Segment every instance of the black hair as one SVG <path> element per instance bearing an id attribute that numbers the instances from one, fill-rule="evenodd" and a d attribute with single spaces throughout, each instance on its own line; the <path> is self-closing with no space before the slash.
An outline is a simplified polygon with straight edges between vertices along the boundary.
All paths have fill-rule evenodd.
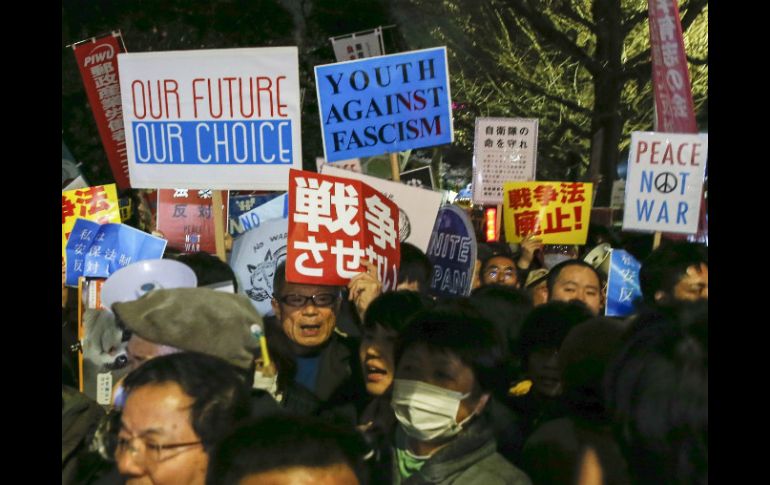
<path id="1" fill-rule="evenodd" d="M 233 282 L 234 293 L 237 293 L 238 288 L 237 279 L 234 272 L 230 266 L 216 256 L 201 251 L 199 252 L 179 255 L 175 257 L 176 260 L 185 264 L 191 268 L 196 275 L 199 287 L 229 281 Z"/>
<path id="2" fill-rule="evenodd" d="M 377 325 L 401 333 L 408 323 L 410 317 L 422 309 L 432 305 L 432 300 L 416 292 L 407 290 L 401 290 L 392 292 L 385 292 L 381 294 L 370 303 L 364 315 L 363 328 L 372 329 Z"/>
<path id="3" fill-rule="evenodd" d="M 434 308 L 423 310 L 414 315 L 410 324 L 400 335 L 396 345 L 395 356 L 396 366 L 407 349 L 416 345 L 423 345 L 431 350 L 454 354 L 473 371 L 476 382 L 482 393 L 489 392 L 497 396 L 504 396 L 508 388 L 508 379 L 510 375 L 501 336 L 496 331 L 494 325 L 483 317 L 471 304 L 468 298 L 447 298 Z"/>
<path id="4" fill-rule="evenodd" d="M 669 299 L 673 297 L 674 288 L 686 273 L 688 268 L 692 266 L 699 267 L 701 263 L 708 266 L 708 256 L 707 249 L 703 246 L 688 242 L 670 242 L 662 245 L 656 249 L 643 261 L 639 275 L 640 285 L 644 301 L 649 303 L 654 302 L 656 292 L 663 291 Z"/>
<path id="5" fill-rule="evenodd" d="M 273 470 L 285 470 L 297 467 L 324 468 L 336 465 L 349 466 L 363 484 L 363 456 L 369 450 L 362 438 L 354 429 L 336 426 L 322 421 L 316 418 L 285 415 L 276 415 L 249 421 L 227 435 L 216 448 L 210 459 L 206 481 L 207 485 L 236 485 L 248 476 Z"/>
<path id="6" fill-rule="evenodd" d="M 534 351 L 542 349 L 559 349 L 569 331 L 576 325 L 593 317 L 591 310 L 581 301 L 573 300 L 568 302 L 558 301 L 552 301 L 536 307 L 532 310 L 523 323 L 520 336 L 519 351 L 525 371 L 527 367 L 529 355 Z"/>
<path id="7" fill-rule="evenodd" d="M 234 366 L 220 358 L 195 352 L 182 352 L 153 358 L 129 374 L 123 382 L 127 399 L 132 392 L 141 387 L 172 382 L 178 384 L 193 401 L 190 411 L 191 426 L 202 442 L 204 448 L 208 453 L 218 440 L 238 422 L 249 416 L 250 410 L 249 388 Z"/>
<path id="8" fill-rule="evenodd" d="M 708 307 L 705 301 L 679 303 L 670 308 L 656 308 L 641 314 L 628 339 L 607 371 L 604 380 L 607 407 L 613 418 L 615 434 L 628 463 L 630 473 L 635 483 L 705 484 L 708 480 Z"/>
<path id="9" fill-rule="evenodd" d="M 471 304 L 477 309 L 482 316 L 494 324 L 500 335 L 504 337 L 506 344 L 506 351 L 509 357 L 518 365 L 520 335 L 524 320 L 534 308 L 532 299 L 526 291 L 511 286 L 496 284 L 492 284 L 479 287 L 472 292 L 470 299 Z"/>
<path id="10" fill-rule="evenodd" d="M 490 259 L 497 257 L 504 257 L 513 261 L 515 267 L 516 258 L 508 243 L 498 242 L 492 242 L 490 243 L 485 243 L 485 249 L 480 252 L 480 256 L 478 258 L 481 262 L 480 272 L 483 272 Z"/>
<path id="11" fill-rule="evenodd" d="M 561 271 L 570 266 L 578 266 L 588 268 L 596 275 L 599 283 L 599 291 L 601 289 L 604 279 L 597 269 L 590 264 L 578 259 L 569 259 L 559 263 L 550 269 L 548 275 L 547 285 L 549 293 L 549 300 L 552 298 L 554 286 L 558 278 Z"/>
<path id="12" fill-rule="evenodd" d="M 277 299 L 282 294 L 287 282 L 286 275 L 286 261 L 285 259 L 276 266 L 274 275 L 273 288 L 273 297 Z M 332 290 L 339 295 L 341 295 L 344 287 L 331 285 L 318 285 L 321 286 L 328 286 Z"/>
<path id="13" fill-rule="evenodd" d="M 430 288 L 430 280 L 433 270 L 433 266 L 426 254 L 421 250 L 410 243 L 402 242 L 400 245 L 400 264 L 398 274 L 398 284 L 406 282 L 417 282 L 420 293 L 426 293 Z"/>

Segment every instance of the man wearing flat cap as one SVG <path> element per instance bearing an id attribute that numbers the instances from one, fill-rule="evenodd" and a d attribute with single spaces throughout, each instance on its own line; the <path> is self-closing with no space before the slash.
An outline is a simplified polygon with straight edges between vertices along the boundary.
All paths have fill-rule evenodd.
<path id="1" fill-rule="evenodd" d="M 114 303 L 112 308 L 119 321 L 131 334 L 127 347 L 129 366 L 132 370 L 147 360 L 162 355 L 185 351 L 194 351 L 218 357 L 245 371 L 253 371 L 255 354 L 259 347 L 259 342 L 250 331 L 253 324 L 262 325 L 262 319 L 245 296 L 212 290 L 207 288 L 175 288 L 151 291 L 137 300 Z"/>

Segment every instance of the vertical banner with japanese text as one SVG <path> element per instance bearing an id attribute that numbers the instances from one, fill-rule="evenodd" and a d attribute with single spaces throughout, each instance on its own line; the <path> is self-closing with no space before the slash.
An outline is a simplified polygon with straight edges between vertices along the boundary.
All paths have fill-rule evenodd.
<path id="1" fill-rule="evenodd" d="M 286 190 L 289 168 L 301 168 L 300 103 L 298 54 L 297 47 L 273 47 L 136 53 L 118 55 L 131 185 L 140 188 L 176 188 L 228 190 Z"/>
<path id="2" fill-rule="evenodd" d="M 628 252 L 621 249 L 611 249 L 611 257 L 607 286 L 607 301 L 605 309 L 605 316 L 629 316 L 635 311 L 635 303 L 643 296 L 640 288 L 639 273 L 642 264 Z"/>
<path id="3" fill-rule="evenodd" d="M 697 127 L 694 112 L 690 80 L 678 7 L 676 0 L 648 0 L 649 22 L 653 77 L 652 75 L 656 112 L 656 131 L 676 133 L 697 133 Z"/>
<path id="4" fill-rule="evenodd" d="M 346 285 L 350 279 L 366 269 L 360 262 L 365 259 L 377 265 L 379 278 L 385 290 L 394 290 L 397 283 L 397 273 L 400 262 L 400 244 L 398 235 L 399 213 L 397 205 L 378 191 L 359 181 L 304 171 L 292 170 L 290 174 L 289 193 L 289 229 L 286 273 L 288 282 L 323 285 Z"/>
<path id="5" fill-rule="evenodd" d="M 646 132 L 632 132 L 625 196 L 625 207 L 623 221 L 623 230 L 653 231 L 689 234 L 695 234 L 698 229 L 700 209 L 708 150 L 708 134 L 681 134 Z"/>
<path id="6" fill-rule="evenodd" d="M 441 47 L 324 65 L 314 66 L 325 157 L 328 162 L 364 157 L 451 143 L 453 139 L 451 104 L 446 48 Z"/>
<path id="7" fill-rule="evenodd" d="M 504 187 L 504 219 L 506 242 L 520 242 L 527 234 L 533 234 L 542 239 L 545 244 L 585 244 L 589 224 L 592 196 L 592 183 L 534 181 L 536 182 L 505 182 Z"/>
<path id="8" fill-rule="evenodd" d="M 66 258 L 65 251 L 67 240 L 77 218 L 87 219 L 101 224 L 110 223 L 121 223 L 119 204 L 115 183 L 62 192 L 62 259 Z"/>
<path id="9" fill-rule="evenodd" d="M 503 183 L 507 181 L 531 181 L 536 179 L 536 166 L 538 131 L 538 120 L 519 118 L 476 118 L 475 125 L 473 164 L 473 192 L 472 199 L 474 203 L 497 205 L 503 203 Z"/>
<path id="10" fill-rule="evenodd" d="M 199 190 L 191 189 L 159 189 L 156 219 L 156 228 L 168 241 L 168 246 L 183 253 L 191 253 L 202 251 L 216 255 L 212 191 L 204 189 Z M 228 196 L 226 192 L 223 197 L 222 217 L 227 219 Z"/>
<path id="11" fill-rule="evenodd" d="M 100 38 L 73 45 L 74 52 L 100 136 L 105 151 L 118 188 L 122 190 L 130 187 L 125 133 L 124 128 L 117 58 L 118 53 L 124 52 L 122 39 L 120 33 L 115 32 Z"/>

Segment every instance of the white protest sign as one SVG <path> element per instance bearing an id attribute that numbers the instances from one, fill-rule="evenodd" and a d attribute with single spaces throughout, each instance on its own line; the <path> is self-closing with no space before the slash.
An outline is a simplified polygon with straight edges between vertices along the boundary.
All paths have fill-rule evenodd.
<path id="1" fill-rule="evenodd" d="M 301 119 L 297 47 L 274 47 L 119 54 L 120 87 L 131 185 L 136 188 L 246 189 L 283 190 L 288 189 L 288 173 L 291 168 L 301 168 Z"/>
<path id="2" fill-rule="evenodd" d="M 329 163 L 322 167 L 323 174 L 360 180 L 385 195 L 399 207 L 399 238 L 401 242 L 409 242 L 426 253 L 435 221 L 441 204 L 442 194 L 416 187 L 412 187 L 404 184 L 341 169 L 334 167 Z"/>
<path id="3" fill-rule="evenodd" d="M 503 203 L 503 183 L 513 181 L 535 181 L 538 132 L 538 120 L 522 118 L 476 118 L 475 125 L 473 164 L 473 190 L 472 199 L 474 203 L 498 205 Z"/>
<path id="4" fill-rule="evenodd" d="M 352 60 L 362 58 L 378 56 L 384 53 L 382 46 L 382 30 L 378 26 L 373 32 L 361 34 L 356 33 L 330 38 L 337 62 Z"/>
<path id="5" fill-rule="evenodd" d="M 245 233 L 234 240 L 230 261 L 230 266 L 236 275 L 239 282 L 239 292 L 249 297 L 256 310 L 263 316 L 272 315 L 271 299 L 273 295 L 273 280 L 276 268 L 279 263 L 286 259 L 287 249 L 288 219 L 272 219 Z"/>
<path id="6" fill-rule="evenodd" d="M 623 225 L 623 230 L 655 231 L 690 234 L 697 233 L 701 199 L 708 149 L 708 134 L 680 134 L 645 132 L 633 132 L 629 157 Z"/>

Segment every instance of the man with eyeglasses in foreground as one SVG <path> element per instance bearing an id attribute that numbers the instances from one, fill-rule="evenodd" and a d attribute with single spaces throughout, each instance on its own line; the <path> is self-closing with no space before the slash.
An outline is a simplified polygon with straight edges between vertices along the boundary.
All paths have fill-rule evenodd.
<path id="1" fill-rule="evenodd" d="M 184 352 L 152 359 L 127 376 L 124 382 L 127 399 L 121 416 L 115 455 L 119 471 L 129 485 L 149 483 L 156 485 L 177 484 L 204 485 L 211 451 L 214 445 L 239 422 L 249 416 L 250 404 L 248 388 L 233 366 L 219 358 L 197 353 Z"/>
<path id="2" fill-rule="evenodd" d="M 358 341 L 336 328 L 337 319 L 343 300 L 343 287 L 302 284 L 286 282 L 285 262 L 276 267 L 272 305 L 276 319 L 266 319 L 266 335 L 271 357 L 276 366 L 278 394 L 276 398 L 286 410 L 299 414 L 312 415 L 339 404 L 350 402 L 363 395 L 363 379 L 357 364 Z M 355 416 L 345 416 L 352 422 Z"/>

